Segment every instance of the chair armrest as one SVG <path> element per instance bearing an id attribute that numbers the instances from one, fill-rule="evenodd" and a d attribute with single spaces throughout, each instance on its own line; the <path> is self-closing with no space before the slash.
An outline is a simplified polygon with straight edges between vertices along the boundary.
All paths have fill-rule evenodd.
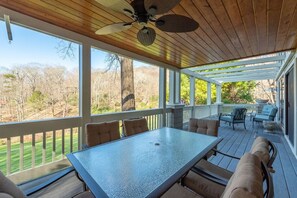
<path id="1" fill-rule="evenodd" d="M 219 176 L 219 175 L 212 173 L 212 172 L 202 168 L 193 167 L 191 170 L 202 177 L 203 177 L 208 180 L 212 181 L 218 184 L 223 186 L 227 186 L 227 184 L 229 180 L 227 180 L 224 178 Z"/>
<path id="2" fill-rule="evenodd" d="M 223 155 L 234 159 L 240 160 L 240 158 L 232 155 L 230 155 L 226 153 L 220 151 L 214 148 L 212 150 L 215 152 Z"/>

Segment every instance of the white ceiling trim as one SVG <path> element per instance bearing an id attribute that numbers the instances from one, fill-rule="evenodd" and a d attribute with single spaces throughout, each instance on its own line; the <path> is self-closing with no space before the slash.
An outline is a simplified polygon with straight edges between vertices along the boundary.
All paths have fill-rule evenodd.
<path id="1" fill-rule="evenodd" d="M 248 60 L 238 61 L 224 63 L 211 65 L 201 66 L 196 67 L 194 68 L 190 68 L 191 71 L 199 71 L 212 69 L 227 68 L 225 67 L 240 66 L 247 65 L 260 63 L 269 62 L 281 61 L 285 59 L 287 57 L 284 55 L 277 55 L 279 56 L 274 56 L 270 57 L 260 58 Z"/>
<path id="2" fill-rule="evenodd" d="M 280 63 L 272 63 L 270 64 L 265 64 L 258 66 L 244 66 L 239 68 L 229 69 L 220 70 L 204 72 L 199 72 L 199 74 L 204 75 L 213 74 L 217 74 L 233 72 L 241 71 L 252 70 L 258 70 L 258 69 L 260 70 L 270 68 L 275 68 L 279 69 L 280 68 L 282 64 Z"/>

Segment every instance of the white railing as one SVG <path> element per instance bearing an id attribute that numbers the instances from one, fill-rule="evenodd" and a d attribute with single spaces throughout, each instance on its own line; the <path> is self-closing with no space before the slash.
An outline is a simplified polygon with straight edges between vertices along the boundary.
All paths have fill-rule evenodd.
<path id="1" fill-rule="evenodd" d="M 218 113 L 231 113 L 233 109 L 233 108 L 238 107 L 242 107 L 247 108 L 247 112 L 250 113 L 259 111 L 258 110 L 258 108 L 259 104 L 224 104 L 223 103 L 221 112 Z"/>
<path id="2" fill-rule="evenodd" d="M 66 154 L 80 149 L 82 144 L 83 135 L 82 132 L 82 128 L 84 125 L 82 117 L 73 117 L 69 118 L 57 119 L 38 121 L 31 121 L 15 123 L 0 124 L 0 169 L 4 174 L 9 175 L 26 170 L 31 169 L 64 159 Z M 150 130 L 163 127 L 163 109 L 151 109 L 153 110 L 134 111 L 95 115 L 91 116 L 91 122 L 103 122 L 117 120 L 121 121 L 125 119 L 144 117 L 148 120 L 148 126 Z M 168 126 L 168 119 L 171 112 L 171 108 L 167 108 L 165 113 L 166 115 L 166 126 Z"/>
<path id="3" fill-rule="evenodd" d="M 218 115 L 218 105 L 212 104 L 214 105 L 208 105 L 190 106 L 184 107 L 183 116 L 183 122 L 186 123 L 188 122 L 191 117 L 200 119 L 212 116 Z"/>

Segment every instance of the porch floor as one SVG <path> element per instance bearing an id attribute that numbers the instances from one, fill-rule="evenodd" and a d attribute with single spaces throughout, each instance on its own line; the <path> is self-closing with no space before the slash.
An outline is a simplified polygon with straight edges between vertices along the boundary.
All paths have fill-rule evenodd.
<path id="1" fill-rule="evenodd" d="M 297 161 L 280 129 L 276 129 L 273 134 L 269 134 L 265 132 L 261 123 L 255 125 L 253 129 L 252 125 L 252 121 L 247 120 L 246 121 L 246 126 L 247 130 L 244 130 L 243 124 L 235 125 L 235 130 L 233 131 L 229 125 L 222 122 L 219 131 L 219 136 L 224 138 L 220 144 L 218 145 L 218 149 L 222 151 L 239 157 L 250 150 L 252 144 L 255 138 L 255 131 L 257 136 L 264 136 L 275 144 L 278 150 L 278 153 L 273 165 L 276 172 L 272 174 L 274 185 L 274 197 L 296 197 L 297 195 L 296 180 L 297 182 Z M 215 164 L 232 171 L 234 171 L 236 167 L 238 160 L 231 160 L 227 157 L 223 157 L 223 156 L 219 154 L 216 156 L 211 158 L 210 161 Z"/>

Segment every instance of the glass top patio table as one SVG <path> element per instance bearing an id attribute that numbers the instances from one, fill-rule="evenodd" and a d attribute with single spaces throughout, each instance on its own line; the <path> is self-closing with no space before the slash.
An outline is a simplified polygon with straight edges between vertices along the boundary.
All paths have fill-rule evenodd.
<path id="1" fill-rule="evenodd" d="M 68 159 L 96 197 L 157 197 L 163 194 L 168 189 L 193 166 L 209 151 L 223 139 L 172 128 L 163 128 L 131 136 L 123 139 L 100 145 L 84 150 L 72 153 L 67 155 Z"/>

